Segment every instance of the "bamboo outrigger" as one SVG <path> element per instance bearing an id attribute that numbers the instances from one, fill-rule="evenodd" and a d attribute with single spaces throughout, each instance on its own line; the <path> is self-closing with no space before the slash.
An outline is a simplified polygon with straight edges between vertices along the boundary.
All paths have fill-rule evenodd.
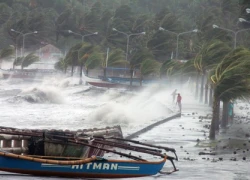
<path id="1" fill-rule="evenodd" d="M 160 173 L 168 174 L 177 171 L 177 168 L 175 167 L 174 160 L 178 160 L 175 149 L 161 146 L 157 146 L 133 140 L 128 140 L 118 136 L 109 136 L 105 134 L 87 134 L 83 132 L 75 133 L 71 132 L 63 133 L 55 133 L 55 131 L 48 131 L 42 133 L 39 131 L 23 132 L 19 132 L 14 129 L 7 131 L 0 127 L 0 133 L 5 135 L 5 140 L 12 136 L 17 141 L 19 137 L 26 139 L 31 136 L 34 138 L 43 138 L 43 144 L 53 144 L 59 147 L 80 147 L 89 148 L 92 156 L 88 157 L 68 156 L 63 155 L 59 156 L 55 155 L 43 155 L 34 152 L 30 154 L 30 150 L 22 154 L 18 154 L 5 151 L 3 147 L 0 151 L 0 170 L 10 172 L 34 175 L 49 176 L 74 177 L 97 178 L 116 178 L 139 177 L 153 175 Z M 169 172 L 163 172 L 162 169 L 167 159 L 173 164 L 173 170 Z M 123 157 L 121 159 L 116 158 L 114 159 L 109 159 L 104 152 L 112 153 Z M 143 154 L 153 155 L 153 158 L 159 157 L 160 159 L 155 161 L 149 160 L 147 158 L 143 158 Z M 170 151 L 175 154 L 175 158 L 165 154 Z M 94 152 L 103 152 L 100 156 L 94 155 Z M 78 153 L 74 153 L 75 156 Z"/>

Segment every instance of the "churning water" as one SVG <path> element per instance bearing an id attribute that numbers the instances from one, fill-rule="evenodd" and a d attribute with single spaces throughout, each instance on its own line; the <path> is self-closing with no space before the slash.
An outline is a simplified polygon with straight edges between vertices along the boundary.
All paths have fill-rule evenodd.
<path id="1" fill-rule="evenodd" d="M 56 129 L 68 129 L 73 130 L 97 127 L 102 127 L 120 125 L 122 128 L 124 136 L 128 135 L 159 120 L 163 119 L 174 113 L 168 107 L 176 108 L 171 103 L 172 100 L 170 95 L 173 89 L 160 90 L 156 87 L 149 88 L 139 93 L 130 92 L 125 90 L 113 89 L 104 89 L 96 88 L 85 85 L 78 85 L 78 79 L 63 78 L 61 79 L 52 78 L 39 82 L 29 83 L 18 80 L 0 80 L 0 116 L 1 126 L 7 126 L 19 128 Z M 249 160 L 243 161 L 230 161 L 231 154 L 221 155 L 224 159 L 223 161 L 212 162 L 213 156 L 205 156 L 205 159 L 197 154 L 206 147 L 197 146 L 197 138 L 202 139 L 207 131 L 202 129 L 202 124 L 197 120 L 200 114 L 190 115 L 197 110 L 191 104 L 192 99 L 186 94 L 183 101 L 183 113 L 182 117 L 168 122 L 162 125 L 157 127 L 142 135 L 137 139 L 155 144 L 176 148 L 180 161 L 176 164 L 180 171 L 170 175 L 162 175 L 135 179 L 208 179 L 224 179 L 228 180 L 239 179 L 248 179 L 250 175 L 250 167 Z M 34 177 L 9 174 L 3 172 L 0 179 L 58 179 L 56 178 Z M 167 163 L 166 167 L 172 166 Z"/>

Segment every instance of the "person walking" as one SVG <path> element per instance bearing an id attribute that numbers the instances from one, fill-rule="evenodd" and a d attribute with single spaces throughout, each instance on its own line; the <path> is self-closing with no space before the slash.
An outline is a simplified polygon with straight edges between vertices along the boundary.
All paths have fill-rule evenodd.
<path id="1" fill-rule="evenodd" d="M 173 99 L 173 103 L 174 105 L 176 94 L 177 96 L 177 89 L 175 89 L 171 95 L 172 95 Z"/>
<path id="2" fill-rule="evenodd" d="M 176 104 L 178 105 L 179 109 L 180 113 L 182 109 L 182 103 L 181 105 L 182 98 L 180 94 L 181 93 L 178 93 L 177 98 Z"/>

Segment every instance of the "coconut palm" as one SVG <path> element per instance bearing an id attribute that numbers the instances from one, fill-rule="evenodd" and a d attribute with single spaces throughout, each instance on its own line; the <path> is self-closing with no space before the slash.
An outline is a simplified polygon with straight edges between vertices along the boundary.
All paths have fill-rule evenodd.
<path id="1" fill-rule="evenodd" d="M 89 70 L 92 69 L 99 67 L 101 67 L 103 61 L 103 57 L 102 54 L 96 51 L 94 52 L 89 55 L 88 56 L 86 59 L 85 63 L 84 64 L 86 71 L 86 75 L 88 75 Z"/>
<path id="2" fill-rule="evenodd" d="M 210 133 L 209 137 L 212 139 L 215 139 L 215 135 L 216 125 L 218 120 L 219 108 L 219 104 L 220 98 L 224 102 L 231 100 L 229 99 L 246 98 L 250 96 L 250 89 L 249 85 L 250 75 L 249 69 L 250 67 L 250 63 L 249 59 L 250 55 L 250 51 L 244 48 L 238 48 L 233 51 L 224 57 L 224 58 L 216 67 L 212 76 L 210 77 L 214 87 L 213 104 L 213 115 L 211 123 Z"/>
<path id="3" fill-rule="evenodd" d="M 78 62 L 80 65 L 80 82 L 78 83 L 82 84 L 82 77 L 83 67 L 91 53 L 93 53 L 96 47 L 95 46 L 88 43 L 83 43 L 81 47 L 78 51 Z M 97 60 L 93 57 L 91 61 L 92 63 L 93 65 L 93 62 L 92 62 L 94 58 L 95 60 Z M 89 64 L 91 64 L 90 61 Z M 88 72 L 87 73 L 88 75 Z"/>
<path id="4" fill-rule="evenodd" d="M 202 102 L 204 97 L 203 95 L 204 89 L 205 78 L 207 77 L 207 72 L 216 65 L 216 64 L 222 60 L 222 59 L 231 49 L 228 45 L 219 40 L 211 40 L 201 45 L 200 50 L 197 54 L 194 60 L 194 66 L 196 69 L 199 75 L 201 75 L 200 94 L 200 102 Z M 206 104 L 207 102 L 207 96 L 206 96 L 205 101 Z M 207 95 L 207 87 L 206 89 L 206 95 Z"/>
<path id="5" fill-rule="evenodd" d="M 160 63 L 155 60 L 151 59 L 147 59 L 143 61 L 140 66 L 140 73 L 141 71 L 140 76 L 141 74 L 140 81 L 140 86 L 142 86 L 142 82 L 144 77 L 148 75 L 153 74 L 159 75 L 160 71 Z"/>
<path id="6" fill-rule="evenodd" d="M 106 75 L 107 67 L 112 67 L 116 66 L 129 64 L 128 61 L 125 60 L 125 56 L 123 51 L 120 49 L 116 49 L 112 50 L 110 54 L 107 55 L 106 59 L 103 60 L 102 66 L 104 70 L 104 79 L 106 79 Z"/>
<path id="7" fill-rule="evenodd" d="M 0 67 L 1 69 L 1 65 L 3 60 L 8 58 L 12 56 L 15 52 L 15 47 L 12 45 L 8 46 L 8 47 L 1 50 L 0 53 Z"/>
<path id="8" fill-rule="evenodd" d="M 21 69 L 25 69 L 23 68 L 27 67 L 35 62 L 39 61 L 39 57 L 33 53 L 29 53 L 31 54 L 26 55 L 23 59 L 21 66 Z"/>
<path id="9" fill-rule="evenodd" d="M 141 48 L 139 49 L 132 54 L 132 57 L 130 63 L 130 86 L 132 86 L 133 76 L 133 75 L 135 68 L 139 68 L 141 63 L 145 60 L 148 59 L 154 59 L 154 57 L 152 53 L 149 49 L 145 48 Z"/>
<path id="10" fill-rule="evenodd" d="M 79 55 L 79 50 L 82 46 L 82 43 L 79 43 L 77 44 L 70 48 L 70 49 L 66 55 L 65 59 L 71 66 L 71 76 L 73 76 L 74 71 L 74 67 L 80 63 L 78 63 Z"/>
<path id="11" fill-rule="evenodd" d="M 54 67 L 55 69 L 63 71 L 65 73 L 66 73 L 68 65 L 68 63 L 66 59 L 67 58 L 60 58 L 58 62 L 55 63 Z"/>
<path id="12" fill-rule="evenodd" d="M 178 79 L 180 76 L 181 75 L 184 64 L 185 63 L 178 62 L 180 61 L 172 60 L 168 60 L 164 62 L 161 66 L 160 70 L 161 78 L 164 75 L 166 75 L 168 81 L 170 85 L 171 85 L 173 81 Z"/>

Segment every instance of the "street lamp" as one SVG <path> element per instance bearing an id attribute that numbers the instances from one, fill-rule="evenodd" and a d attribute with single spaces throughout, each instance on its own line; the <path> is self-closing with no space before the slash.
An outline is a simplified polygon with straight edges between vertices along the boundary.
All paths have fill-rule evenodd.
<path id="1" fill-rule="evenodd" d="M 122 32 L 116 29 L 117 28 L 112 28 L 113 31 L 116 31 L 120 33 L 125 35 L 127 38 L 126 54 L 126 62 L 128 59 L 128 52 L 129 40 L 130 36 L 141 35 L 145 35 L 146 33 L 147 32 L 142 32 L 138 33 L 128 34 L 124 32 Z"/>
<path id="2" fill-rule="evenodd" d="M 84 37 L 93 35 L 97 35 L 99 33 L 97 32 L 96 32 L 84 35 L 74 32 L 70 30 L 68 30 L 68 33 L 70 33 L 78 35 L 82 37 L 82 43 L 84 39 Z"/>
<path id="3" fill-rule="evenodd" d="M 177 39 L 175 40 L 177 40 L 176 51 L 176 61 L 178 58 L 178 51 L 179 37 L 181 35 L 194 32 L 197 33 L 198 31 L 198 29 L 196 29 L 189 31 L 178 33 L 167 30 L 161 27 L 159 27 L 159 30 L 162 31 L 166 31 L 176 35 Z"/>
<path id="4" fill-rule="evenodd" d="M 246 12 L 249 13 L 250 13 L 250 8 L 246 8 Z"/>
<path id="5" fill-rule="evenodd" d="M 72 31 L 70 30 L 68 30 L 68 33 L 70 33 L 81 36 L 82 40 L 82 44 L 83 43 L 84 37 L 93 35 L 97 35 L 99 33 L 97 32 L 96 32 L 88 34 L 83 35 Z M 82 84 L 82 70 L 81 68 L 80 77 L 79 84 Z M 78 53 L 78 62 L 79 60 L 79 49 L 77 53 Z M 72 77 L 73 75 L 73 70 L 72 72 Z M 73 69 L 73 64 L 72 67 Z"/>
<path id="6" fill-rule="evenodd" d="M 234 34 L 234 48 L 235 50 L 237 43 L 236 45 L 237 41 L 237 35 L 240 31 L 241 32 L 245 31 L 250 30 L 250 28 L 240 30 L 236 31 L 234 31 L 230 29 L 220 27 L 217 25 L 213 24 L 213 26 L 211 27 L 220 29 L 231 32 Z"/>
<path id="7" fill-rule="evenodd" d="M 243 22 L 250 23 L 250 21 L 247 21 L 247 20 L 243 18 L 241 18 L 237 19 L 241 22 Z"/>
<path id="8" fill-rule="evenodd" d="M 31 32 L 29 33 L 25 33 L 25 34 L 19 31 L 13 30 L 15 29 L 11 29 L 11 31 L 22 35 L 23 37 L 23 48 L 22 46 L 21 56 L 24 56 L 24 51 L 25 39 L 26 35 L 35 34 L 39 33 L 38 32 L 38 31 Z"/>

